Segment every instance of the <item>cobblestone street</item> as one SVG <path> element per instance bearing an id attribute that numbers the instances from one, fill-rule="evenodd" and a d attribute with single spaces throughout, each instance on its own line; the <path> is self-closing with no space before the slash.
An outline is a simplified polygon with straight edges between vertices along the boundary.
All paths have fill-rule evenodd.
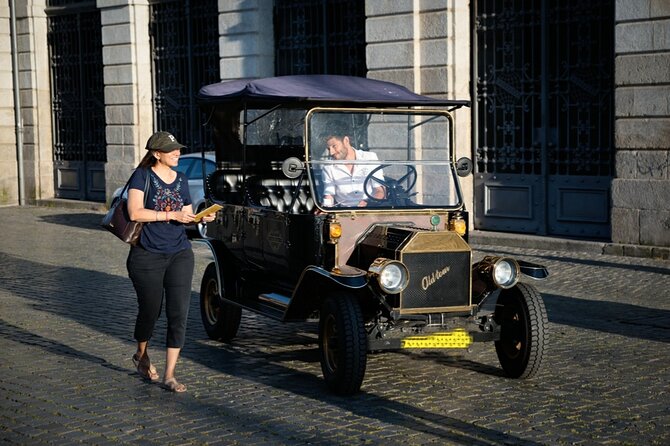
<path id="1" fill-rule="evenodd" d="M 255 445 L 427 445 L 595 445 L 670 445 L 670 261 L 664 260 L 475 244 L 476 254 L 505 254 L 548 266 L 550 278 L 535 284 L 545 297 L 551 338 L 544 369 L 533 380 L 511 380 L 503 376 L 492 343 L 479 343 L 462 355 L 439 353 L 387 353 L 370 355 L 361 394 L 346 398 L 329 395 L 321 378 L 315 324 L 285 325 L 245 312 L 239 334 L 230 345 L 209 340 L 200 322 L 199 295 L 200 279 L 209 260 L 206 249 L 194 244 L 197 259 L 186 344 L 177 368 L 177 377 L 189 387 L 185 394 L 173 394 L 140 380 L 131 361 L 135 343 L 132 338 L 136 307 L 135 294 L 125 268 L 128 247 L 98 226 L 101 212 L 45 207 L 0 207 L 0 443 L 27 445 L 54 444 Z M 164 363 L 165 318 L 163 314 L 151 347 L 152 359 L 161 373 Z"/>

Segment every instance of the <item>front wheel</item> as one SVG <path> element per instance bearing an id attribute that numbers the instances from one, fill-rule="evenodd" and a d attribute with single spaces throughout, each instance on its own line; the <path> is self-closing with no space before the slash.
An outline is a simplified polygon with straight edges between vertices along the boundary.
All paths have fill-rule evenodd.
<path id="1" fill-rule="evenodd" d="M 495 342 L 496 351 L 501 365 L 506 374 L 511 377 L 523 379 L 533 377 L 540 368 L 548 341 L 548 325 L 547 314 L 541 294 L 532 286 L 520 283 L 514 287 L 503 291 L 498 299 L 495 314 L 495 320 L 501 327 L 501 335 L 500 340 Z"/>
<path id="2" fill-rule="evenodd" d="M 319 341 L 321 360 L 321 366 L 324 378 L 330 390 L 341 395 L 350 395 L 359 391 L 365 374 L 367 355 L 367 338 L 364 326 L 362 314 L 358 301 L 351 295 L 344 294 L 327 298 L 322 305 L 319 323 Z"/>
<path id="3" fill-rule="evenodd" d="M 241 320 L 241 308 L 223 301 L 224 291 L 224 284 L 219 284 L 216 267 L 214 263 L 210 263 L 205 270 L 201 284 L 200 297 L 200 309 L 203 325 L 210 339 L 226 342 L 231 340 L 236 336 Z"/>

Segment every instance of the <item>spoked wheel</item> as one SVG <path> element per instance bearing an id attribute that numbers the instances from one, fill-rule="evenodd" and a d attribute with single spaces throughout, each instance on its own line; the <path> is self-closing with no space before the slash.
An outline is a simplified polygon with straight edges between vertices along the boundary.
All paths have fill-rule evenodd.
<path id="1" fill-rule="evenodd" d="M 501 365 L 506 374 L 511 377 L 523 379 L 533 377 L 540 368 L 548 341 L 548 325 L 547 314 L 541 294 L 532 286 L 521 283 L 510 289 L 503 291 L 498 299 L 495 314 L 495 320 L 501 327 L 501 339 L 495 342 L 496 351 Z"/>
<path id="2" fill-rule="evenodd" d="M 319 328 L 319 341 L 321 360 L 321 366 L 324 378 L 331 391 L 341 395 L 350 395 L 359 391 L 365 374 L 367 355 L 367 338 L 363 322 L 362 314 L 359 303 L 353 296 L 344 294 L 327 298 L 323 304 L 320 315 Z"/>
<path id="3" fill-rule="evenodd" d="M 219 340 L 226 342 L 231 340 L 236 336 L 241 320 L 241 308 L 231 304 L 227 303 L 222 300 L 224 287 L 223 284 L 219 284 L 215 264 L 211 262 L 206 269 L 201 283 L 200 298 L 200 309 L 203 325 L 210 339 Z"/>

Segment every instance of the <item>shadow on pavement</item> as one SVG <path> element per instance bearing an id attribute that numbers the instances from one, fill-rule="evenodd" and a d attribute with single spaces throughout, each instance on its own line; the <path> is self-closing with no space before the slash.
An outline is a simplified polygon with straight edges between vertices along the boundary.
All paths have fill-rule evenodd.
<path id="1" fill-rule="evenodd" d="M 30 301 L 36 310 L 50 312 L 93 328 L 102 333 L 124 340 L 131 340 L 133 323 L 135 318 L 136 300 L 134 289 L 128 278 L 80 268 L 63 267 L 39 263 L 0 253 L 0 288 L 8 292 Z"/>
<path id="2" fill-rule="evenodd" d="M 337 397 L 328 393 L 322 380 L 313 374 L 286 367 L 283 362 L 299 358 L 308 362 L 318 361 L 317 349 L 304 349 L 299 353 L 292 351 L 284 355 L 263 351 L 243 343 L 216 346 L 192 340 L 192 334 L 183 351 L 183 356 L 214 371 L 254 382 L 340 408 L 355 415 L 412 431 L 425 433 L 459 444 L 506 444 L 533 445 L 537 443 L 440 414 L 364 392 L 352 397 Z M 0 253 L 0 289 L 32 302 L 37 311 L 50 312 L 90 327 L 99 332 L 128 341 L 131 334 L 135 308 L 134 292 L 127 278 L 84 269 L 46 265 Z M 233 407 L 221 406 L 207 401 L 207 395 L 199 398 L 189 394 L 178 400 L 161 391 L 155 404 L 160 404 L 163 411 L 168 405 L 183 411 L 194 419 L 201 420 L 213 416 L 227 416 L 232 412 L 234 416 L 231 423 L 241 420 L 247 425 L 256 417 L 268 432 L 281 432 L 289 441 L 304 436 L 313 436 L 314 431 L 289 423 L 285 426 L 269 426 L 260 414 L 247 413 L 241 414 Z M 80 358 L 127 374 L 127 369 L 118 369 L 104 359 L 39 336 L 6 322 L 0 321 L 0 335 L 59 355 Z M 328 439 L 329 432 L 320 432 L 319 444 L 340 444 L 335 437 Z M 312 343 L 310 339 L 294 334 L 287 334 L 298 344 Z M 191 320 L 198 315 L 196 300 L 192 299 Z M 263 322 L 269 324 L 278 324 L 269 320 Z"/>
<path id="3" fill-rule="evenodd" d="M 608 301 L 587 300 L 551 294 L 543 294 L 544 300 L 550 322 L 554 323 L 641 339 L 670 343 L 670 311 Z"/>
<path id="4" fill-rule="evenodd" d="M 482 374 L 504 378 L 507 378 L 507 376 L 501 367 L 480 363 L 467 359 L 463 356 L 456 354 L 447 354 L 440 352 L 427 351 L 420 353 L 399 352 L 416 361 L 431 361 L 442 366 L 467 370 Z M 494 351 L 494 342 L 487 342 Z"/>
<path id="5" fill-rule="evenodd" d="M 294 370 L 283 366 L 281 362 L 299 357 L 311 361 L 318 361 L 318 349 L 308 350 L 297 356 L 292 352 L 286 355 L 269 354 L 256 350 L 244 348 L 244 352 L 240 352 L 240 344 L 202 345 L 188 355 L 193 360 L 204 363 L 217 372 L 260 383 L 277 389 L 338 407 L 346 412 L 350 412 L 365 419 L 377 420 L 382 423 L 438 437 L 449 443 L 474 445 L 503 444 L 526 445 L 540 445 L 538 443 L 462 421 L 458 419 L 424 410 L 418 407 L 387 399 L 365 391 L 353 396 L 341 397 L 330 394 L 321 379 L 312 374 Z M 326 440 L 328 433 L 323 431 L 320 435 L 319 444 L 339 444 L 339 442 Z M 258 367 L 239 367 L 239 362 L 256 364 Z M 368 434 L 374 437 L 374 431 Z"/>
<path id="6" fill-rule="evenodd" d="M 104 214 L 100 213 L 68 213 L 64 214 L 46 215 L 39 217 L 40 220 L 46 223 L 61 225 L 71 227 L 78 227 L 84 229 L 98 229 L 103 230 L 100 224 Z"/>
<path id="7" fill-rule="evenodd" d="M 10 341 L 15 342 L 34 347 L 36 347 L 45 352 L 69 358 L 75 358 L 89 362 L 118 372 L 129 373 L 128 368 L 122 368 L 110 363 L 104 359 L 73 348 L 65 344 L 48 339 L 30 332 L 22 328 L 12 324 L 0 318 L 0 337 L 3 337 Z"/>

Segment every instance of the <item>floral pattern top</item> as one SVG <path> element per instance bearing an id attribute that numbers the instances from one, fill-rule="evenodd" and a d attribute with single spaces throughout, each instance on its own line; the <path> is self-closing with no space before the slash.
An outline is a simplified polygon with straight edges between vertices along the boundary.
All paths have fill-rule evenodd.
<path id="1" fill-rule="evenodd" d="M 182 172 L 177 172 L 177 178 L 171 183 L 166 183 L 150 169 L 137 169 L 132 175 L 129 188 L 144 191 L 146 175 L 150 175 L 145 207 L 158 212 L 179 211 L 185 206 L 192 204 L 188 183 L 188 179 Z M 184 225 L 174 221 L 157 221 L 143 224 L 139 245 L 150 252 L 171 254 L 192 247 L 186 235 Z"/>

